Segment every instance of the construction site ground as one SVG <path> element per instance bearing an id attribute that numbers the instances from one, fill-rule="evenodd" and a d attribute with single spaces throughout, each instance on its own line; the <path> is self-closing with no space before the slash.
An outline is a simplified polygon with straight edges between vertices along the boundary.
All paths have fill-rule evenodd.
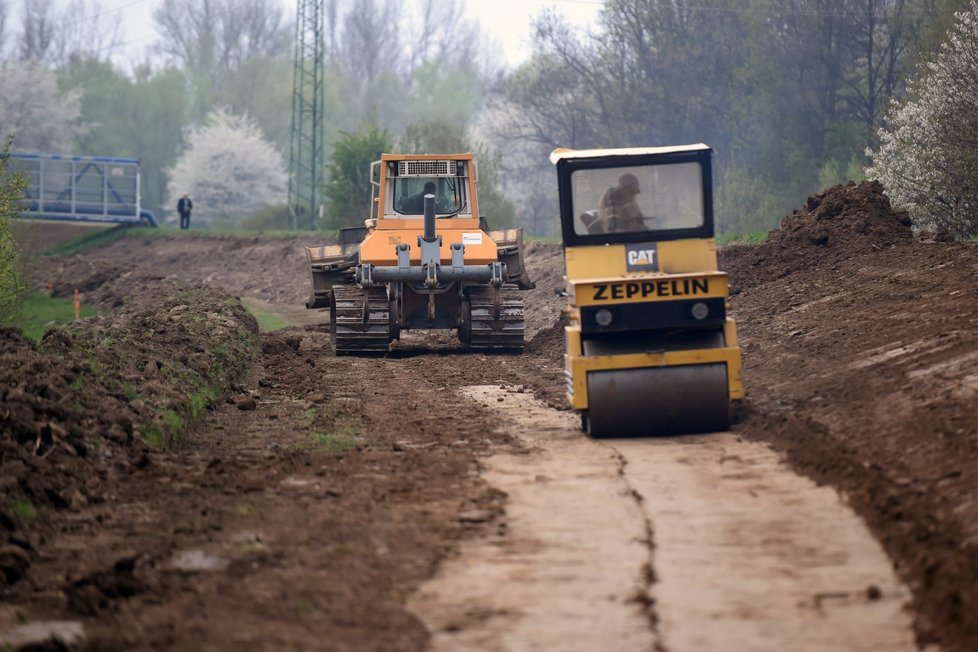
<path id="1" fill-rule="evenodd" d="M 521 355 L 466 352 L 449 336 L 408 333 L 387 357 L 336 357 L 330 353 L 326 311 L 304 311 L 309 281 L 302 246 L 315 238 L 214 237 L 192 232 L 149 238 L 132 235 L 72 257 L 29 257 L 33 282 L 66 297 L 76 288 L 102 315 L 52 332 L 36 346 L 9 329 L 0 332 L 0 641 L 14 649 L 167 650 L 951 650 L 978 650 L 978 245 L 913 233 L 873 185 L 835 187 L 813 198 L 762 245 L 730 245 L 719 252 L 732 284 L 731 312 L 739 323 L 747 393 L 730 433 L 675 438 L 592 441 L 580 434 L 564 400 L 561 246 L 531 243 L 525 259 L 538 288 L 527 293 L 527 350 Z M 274 312 L 294 326 L 261 334 L 235 297 L 253 309 Z M 50 233 L 26 241 L 50 245 Z"/>

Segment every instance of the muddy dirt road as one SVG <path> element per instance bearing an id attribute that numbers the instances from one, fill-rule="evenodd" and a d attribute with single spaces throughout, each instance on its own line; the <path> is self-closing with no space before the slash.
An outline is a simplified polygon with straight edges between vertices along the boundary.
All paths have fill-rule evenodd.
<path id="1" fill-rule="evenodd" d="M 410 337 L 385 358 L 336 358 L 329 353 L 325 328 L 314 324 L 261 334 L 250 370 L 214 375 L 212 400 L 194 417 L 171 384 L 170 359 L 191 370 L 204 361 L 183 315 L 197 309 L 215 324 L 236 323 L 246 343 L 250 326 L 226 298 L 188 291 L 199 281 L 285 315 L 304 299 L 307 287 L 299 240 L 219 239 L 183 234 L 148 240 L 126 238 L 78 257 L 52 260 L 48 270 L 59 288 L 85 282 L 87 297 L 113 314 L 95 320 L 102 340 L 155 325 L 156 350 L 125 349 L 138 364 L 93 344 L 95 360 L 114 360 L 124 371 L 117 384 L 102 367 L 71 362 L 58 373 L 61 402 L 27 401 L 23 371 L 0 377 L 3 427 L 22 434 L 3 449 L 0 639 L 16 647 L 54 638 L 70 649 L 337 650 L 588 650 L 971 649 L 978 647 L 978 382 L 978 253 L 975 246 L 914 239 L 869 188 L 818 197 L 765 246 L 728 248 L 721 253 L 735 289 L 733 312 L 740 322 L 749 397 L 731 434 L 677 440 L 589 442 L 562 407 L 560 247 L 533 244 L 527 260 L 539 288 L 528 296 L 528 349 L 523 356 L 465 354 L 446 338 Z M 142 423 L 154 401 L 187 418 L 186 430 L 165 449 L 148 445 Z M 54 339 L 35 349 L 14 337 L 0 347 L 5 369 L 28 359 L 34 370 L 56 369 Z M 160 299 L 143 308 L 136 298 L 165 284 L 183 303 Z M 95 416 L 101 412 L 128 415 L 111 438 Z M 34 483 L 39 473 L 58 483 Z"/>

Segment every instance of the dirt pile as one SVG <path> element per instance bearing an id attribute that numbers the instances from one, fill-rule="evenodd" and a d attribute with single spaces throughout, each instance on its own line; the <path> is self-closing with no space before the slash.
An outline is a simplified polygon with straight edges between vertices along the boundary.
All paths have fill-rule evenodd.
<path id="1" fill-rule="evenodd" d="M 772 230 L 763 245 L 732 245 L 720 249 L 721 268 L 737 272 L 733 284 L 735 292 L 802 270 L 833 265 L 857 255 L 868 254 L 913 241 L 909 215 L 893 208 L 878 181 L 865 181 L 857 185 L 853 182 L 831 187 L 808 198 L 806 205 L 781 219 L 780 229 Z"/>
<path id="2" fill-rule="evenodd" d="M 21 579 L 25 564 L 40 546 L 34 526 L 43 521 L 46 508 L 75 508 L 104 499 L 99 486 L 109 477 L 128 473 L 145 458 L 146 446 L 162 447 L 180 439 L 190 423 L 231 388 L 254 360 L 260 347 L 256 323 L 236 299 L 217 289 L 135 276 L 119 277 L 92 289 L 109 297 L 127 290 L 132 301 L 121 311 L 52 329 L 37 346 L 12 329 L 0 330 L 0 563 L 0 587 Z"/>
<path id="3" fill-rule="evenodd" d="M 329 239 L 317 234 L 293 238 L 211 236 L 193 232 L 161 237 L 140 237 L 136 234 L 122 238 L 98 250 L 97 257 L 126 269 L 143 267 L 151 260 L 153 272 L 162 275 L 174 275 L 186 282 L 215 284 L 242 298 L 252 298 L 275 303 L 304 304 L 311 291 L 310 271 L 304 246 L 322 244 Z M 58 259 L 70 265 L 73 259 Z M 83 257 L 92 258 L 87 252 Z"/>
<path id="4" fill-rule="evenodd" d="M 542 332 L 552 329 L 561 319 L 561 312 L 567 301 L 563 292 L 565 288 L 563 250 L 561 245 L 536 242 L 532 242 L 526 245 L 524 256 L 528 272 L 537 287 L 525 293 L 525 314 L 526 338 L 528 343 Z"/>

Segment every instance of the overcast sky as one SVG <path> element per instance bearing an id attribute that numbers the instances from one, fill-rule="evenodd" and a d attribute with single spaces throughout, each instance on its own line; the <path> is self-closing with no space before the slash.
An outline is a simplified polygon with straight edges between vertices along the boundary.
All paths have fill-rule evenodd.
<path id="1" fill-rule="evenodd" d="M 585 27 L 594 21 L 602 5 L 602 0 L 465 0 L 470 16 L 477 19 L 490 34 L 502 47 L 507 63 L 514 66 L 526 59 L 530 53 L 529 39 L 531 19 L 537 16 L 548 7 L 553 7 L 568 18 L 571 23 L 579 27 Z M 121 16 L 122 28 L 123 58 L 132 59 L 155 41 L 155 35 L 152 17 L 153 10 L 161 0 L 101 0 L 102 10 L 99 15 L 108 19 L 116 15 Z M 14 0 L 10 4 L 12 28 L 17 30 L 16 23 L 20 13 L 20 4 L 32 0 Z M 296 0 L 279 0 L 285 5 L 290 16 L 295 16 Z M 58 0 L 58 4 L 64 6 L 67 0 Z"/>

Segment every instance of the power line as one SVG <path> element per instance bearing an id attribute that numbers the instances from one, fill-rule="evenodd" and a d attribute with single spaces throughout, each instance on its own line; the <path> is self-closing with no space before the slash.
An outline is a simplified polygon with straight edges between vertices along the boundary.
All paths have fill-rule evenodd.
<path id="1" fill-rule="evenodd" d="M 151 0 L 133 0 L 133 1 L 121 6 L 110 9 L 106 9 L 86 17 L 81 17 L 71 22 L 58 26 L 62 28 L 68 28 L 89 22 L 106 15 L 122 11 L 133 6 L 142 4 Z"/>
<path id="2" fill-rule="evenodd" d="M 772 16 L 817 16 L 852 17 L 862 16 L 861 13 L 851 11 L 827 9 L 803 9 L 791 10 L 787 9 L 779 10 L 775 8 L 767 9 L 761 9 L 757 7 L 749 8 L 735 8 L 680 4 L 674 4 L 669 8 L 676 11 L 682 11 L 686 10 L 704 12 L 731 13 L 757 13 Z M 550 0 L 551 2 L 569 4 L 583 4 L 594 5 L 603 7 L 607 5 L 606 0 Z"/>

